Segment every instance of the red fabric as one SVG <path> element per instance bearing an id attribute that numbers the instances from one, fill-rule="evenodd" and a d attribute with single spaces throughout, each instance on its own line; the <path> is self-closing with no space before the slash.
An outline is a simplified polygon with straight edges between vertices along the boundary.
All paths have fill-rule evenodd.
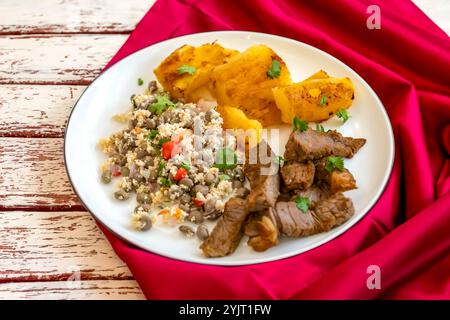
<path id="1" fill-rule="evenodd" d="M 249 30 L 275 34 L 303 41 L 330 53 L 350 66 L 366 79 L 382 100 L 388 112 L 395 133 L 396 155 L 392 175 L 381 198 L 371 211 L 355 226 L 333 241 L 298 256 L 269 263 L 235 267 L 208 266 L 177 261 L 140 250 L 104 231 L 118 255 L 126 262 L 147 297 L 151 299 L 311 299 L 367 299 L 376 298 L 397 299 L 450 299 L 450 42 L 448 36 L 434 24 L 411 2 L 403 0 L 379 1 L 369 0 L 311 1 L 270 0 L 240 1 L 210 1 L 166 0 L 157 2 L 138 25 L 128 40 L 113 59 L 112 63 L 145 46 L 179 35 L 215 30 Z M 369 30 L 366 26 L 367 6 L 377 4 L 381 9 L 381 30 Z M 369 290 L 366 284 L 368 276 L 367 267 L 371 265 L 378 265 L 381 270 L 381 289 Z"/>

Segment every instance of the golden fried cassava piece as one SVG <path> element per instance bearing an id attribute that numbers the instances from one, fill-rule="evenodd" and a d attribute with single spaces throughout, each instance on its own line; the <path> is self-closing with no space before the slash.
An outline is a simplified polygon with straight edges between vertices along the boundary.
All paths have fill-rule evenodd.
<path id="1" fill-rule="evenodd" d="M 255 143 L 259 143 L 261 136 L 262 127 L 261 123 L 257 120 L 251 119 L 248 118 L 243 111 L 237 108 L 228 106 L 218 106 L 216 110 L 220 113 L 223 119 L 223 129 L 242 129 L 248 135 L 246 140 L 252 145 Z M 240 133 L 239 131 L 235 131 L 235 135 Z"/>
<path id="2" fill-rule="evenodd" d="M 319 71 L 315 73 L 303 81 L 306 81 L 316 79 L 322 79 L 329 78 L 329 75 L 323 70 L 319 70 Z"/>
<path id="3" fill-rule="evenodd" d="M 232 57 L 240 53 L 236 50 L 232 50 L 224 48 L 215 42 L 211 44 L 206 44 L 196 47 L 185 45 L 172 52 L 154 71 L 157 78 L 165 90 L 169 92 L 172 98 L 181 99 L 187 102 L 196 102 L 201 98 L 210 98 L 211 95 L 208 88 L 210 71 L 216 66 L 226 62 Z"/>
<path id="4" fill-rule="evenodd" d="M 234 107 L 224 106 L 217 106 L 217 110 L 221 115 L 223 119 L 223 127 L 226 129 L 236 129 L 240 128 L 245 130 L 250 129 L 254 129 L 258 131 L 262 130 L 262 124 L 257 120 L 251 119 L 247 117 L 243 111 L 239 109 Z"/>
<path id="5" fill-rule="evenodd" d="M 215 67 L 211 75 L 212 85 L 213 91 L 219 105 L 229 105 L 241 109 L 249 118 L 258 120 L 265 126 L 281 123 L 280 111 L 276 107 L 272 91 L 274 87 L 281 87 L 292 83 L 289 70 L 283 60 L 270 48 L 264 45 L 256 45 L 249 48 L 243 52 L 234 56 L 225 64 Z"/>
<path id="6" fill-rule="evenodd" d="M 325 72 L 321 70 L 304 81 L 294 84 L 282 87 L 274 88 L 273 92 L 277 107 L 281 110 L 282 117 L 282 121 L 286 123 L 292 123 L 294 117 L 297 116 L 304 121 L 313 122 L 323 121 L 328 119 L 341 109 L 346 109 L 350 106 L 354 98 L 354 88 L 350 78 L 339 78 L 329 77 Z"/>

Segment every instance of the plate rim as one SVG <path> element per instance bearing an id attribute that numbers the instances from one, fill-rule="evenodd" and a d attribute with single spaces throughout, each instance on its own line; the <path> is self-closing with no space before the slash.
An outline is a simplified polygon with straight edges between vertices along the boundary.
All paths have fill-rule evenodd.
<path id="1" fill-rule="evenodd" d="M 360 222 L 373 208 L 377 204 L 385 190 L 392 174 L 395 158 L 395 153 L 396 145 L 392 125 L 384 105 L 375 91 L 365 80 L 362 76 L 344 62 L 323 50 L 301 41 L 286 37 L 269 33 L 240 30 L 219 30 L 187 34 L 174 37 L 153 43 L 137 50 L 116 61 L 101 71 L 83 91 L 77 99 L 73 106 L 67 119 L 67 123 L 64 129 L 63 156 L 65 170 L 71 186 L 84 208 L 88 211 L 95 221 L 114 235 L 125 242 L 147 252 L 169 259 L 181 262 L 223 267 L 253 265 L 274 262 L 295 257 L 302 254 L 319 247 L 339 237 Z M 156 45 L 172 41 L 186 37 L 217 34 L 233 34 L 240 35 L 253 35 L 257 36 L 278 38 L 278 40 L 286 41 L 303 46 L 323 54 L 333 61 L 343 65 L 354 73 L 359 81 L 368 88 L 369 92 L 382 107 L 381 109 L 382 115 L 388 127 L 388 135 L 390 143 L 389 154 L 390 154 L 388 174 L 385 175 L 382 182 L 382 187 L 376 195 L 369 208 L 361 216 L 356 218 L 348 227 L 338 231 L 333 237 L 324 239 L 315 244 L 309 245 L 304 248 L 299 252 L 282 254 L 275 257 L 267 258 L 262 261 L 244 260 L 235 262 L 231 261 L 224 261 L 219 258 L 212 258 L 201 260 L 197 258 L 189 260 L 171 255 L 155 252 L 146 248 L 135 241 L 126 238 L 115 231 L 100 219 L 96 215 L 81 197 L 74 183 L 69 169 L 67 163 L 67 136 L 69 127 L 75 110 L 84 95 L 91 86 L 103 76 L 106 75 L 111 68 L 141 51 Z"/>

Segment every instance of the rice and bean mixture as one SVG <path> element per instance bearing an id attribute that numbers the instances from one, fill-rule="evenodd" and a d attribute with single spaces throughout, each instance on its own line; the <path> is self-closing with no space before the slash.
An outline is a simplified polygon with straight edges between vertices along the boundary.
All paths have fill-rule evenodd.
<path id="1" fill-rule="evenodd" d="M 117 121 L 128 123 L 128 128 L 100 141 L 99 146 L 108 158 L 101 166 L 101 179 L 103 183 L 117 183 L 117 189 L 113 196 L 119 201 L 130 201 L 132 194 L 136 194 L 136 206 L 132 215 L 132 224 L 136 230 L 148 230 L 155 223 L 177 225 L 186 220 L 200 225 L 196 231 L 187 225 L 180 225 L 179 230 L 188 236 L 192 236 L 196 233 L 200 239 L 207 237 L 208 229 L 202 224 L 204 220 L 214 220 L 222 215 L 226 201 L 232 196 L 245 197 L 249 190 L 244 187 L 245 178 L 238 160 L 241 156 L 235 149 L 236 139 L 231 135 L 226 135 L 222 129 L 223 120 L 218 112 L 213 109 L 201 108 L 195 104 L 171 100 L 168 94 L 161 89 L 155 81 L 151 81 L 142 94 L 131 96 L 132 111 L 112 117 Z"/>

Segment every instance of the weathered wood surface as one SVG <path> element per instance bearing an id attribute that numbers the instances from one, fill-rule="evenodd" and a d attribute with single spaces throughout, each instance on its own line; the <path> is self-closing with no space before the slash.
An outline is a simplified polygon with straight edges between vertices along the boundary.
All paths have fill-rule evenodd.
<path id="1" fill-rule="evenodd" d="M 71 111 L 74 104 L 86 86 L 36 85 L 0 85 L 0 137 L 63 137 L 64 133 L 64 129 Z"/>
<path id="2" fill-rule="evenodd" d="M 69 282 L 64 281 L 46 282 L 36 282 L 6 283 L 0 284 L 0 299 L 15 299 L 19 300 L 26 299 L 49 299 L 53 300 L 60 299 L 110 299 L 119 300 L 144 299 L 140 289 L 136 282 L 132 280 L 90 280 L 92 281 Z"/>
<path id="3" fill-rule="evenodd" d="M 150 7 L 153 1 L 145 0 L 129 0 L 125 1 L 109 0 L 73 0 L 69 1 L 53 0 L 39 0 L 38 2 L 27 0 L 20 1 L 14 0 L 2 0 L 0 14 L 0 34 L 25 34 L 48 33 L 128 33 L 132 31 L 139 20 Z"/>
<path id="4" fill-rule="evenodd" d="M 125 264 L 117 257 L 89 214 L 81 206 L 68 181 L 63 164 L 63 133 L 68 116 L 75 101 L 84 89 L 97 75 L 126 39 L 139 20 L 153 4 L 154 0 L 133 0 L 127 1 L 103 0 L 76 0 L 66 1 L 54 0 L 30 1 L 3 0 L 0 4 L 0 299 L 143 299 L 142 293 Z M 64 281 L 79 274 L 81 282 L 70 282 Z"/>
<path id="5" fill-rule="evenodd" d="M 0 84 L 88 84 L 92 81 L 120 47 L 126 39 L 128 35 L 114 34 L 95 35 L 79 34 L 72 35 L 25 35 L 0 37 Z"/>
<path id="6" fill-rule="evenodd" d="M 70 212 L 0 211 L 0 283 L 11 282 L 46 281 L 63 281 L 71 278 L 74 274 L 82 280 L 133 279 L 127 267 L 116 255 L 88 212 L 83 211 L 77 212 Z"/>
<path id="7" fill-rule="evenodd" d="M 73 210 L 82 209 L 80 202 L 74 193 L 68 180 L 65 170 L 63 158 L 63 139 L 57 138 L 28 139 L 20 138 L 0 138 L 0 209 L 21 209 L 44 210 L 72 209 Z"/>

